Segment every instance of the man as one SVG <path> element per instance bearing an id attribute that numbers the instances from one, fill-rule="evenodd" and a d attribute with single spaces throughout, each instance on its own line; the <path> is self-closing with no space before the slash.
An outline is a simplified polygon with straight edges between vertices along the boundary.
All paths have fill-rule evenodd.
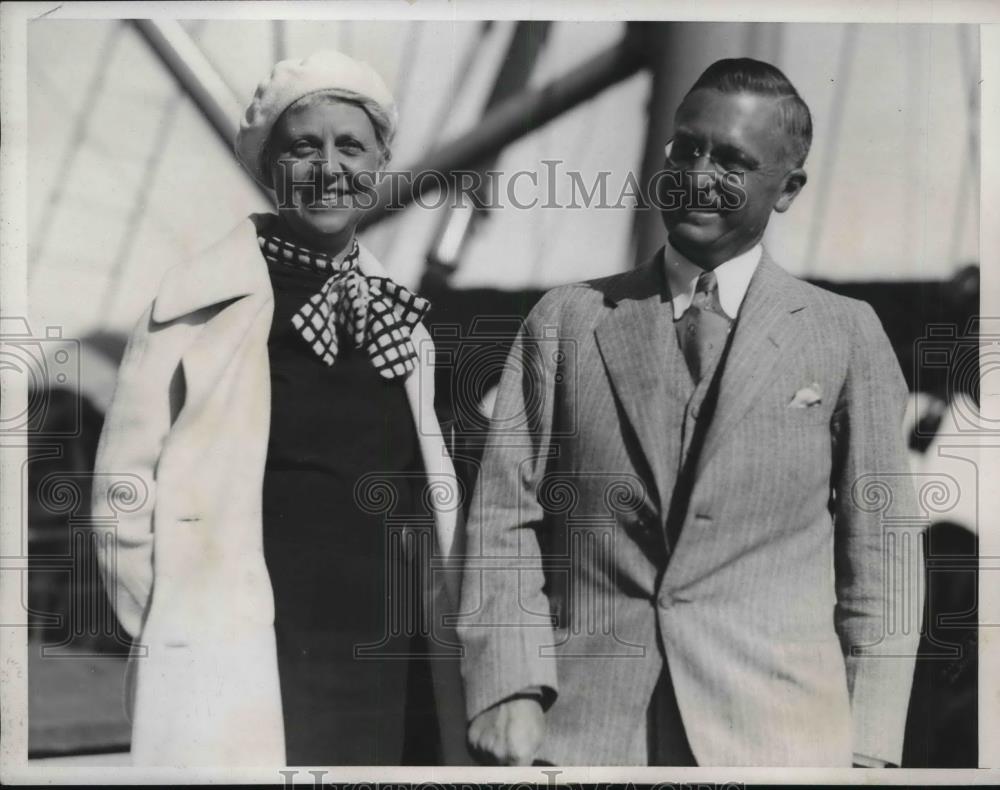
<path id="1" fill-rule="evenodd" d="M 786 211 L 807 181 L 803 166 L 811 140 L 810 111 L 784 75 L 769 64 L 740 58 L 716 62 L 701 76 L 679 106 L 666 167 L 680 177 L 660 179 L 669 244 L 644 264 L 624 274 L 556 289 L 539 301 L 515 342 L 502 380 L 468 526 L 461 623 L 470 744 L 482 760 L 509 764 L 882 765 L 899 763 L 917 635 L 905 612 L 921 612 L 910 534 L 894 534 L 886 517 L 916 512 L 900 428 L 907 389 L 891 347 L 871 307 L 796 280 L 769 259 L 760 242 L 772 211 Z"/>

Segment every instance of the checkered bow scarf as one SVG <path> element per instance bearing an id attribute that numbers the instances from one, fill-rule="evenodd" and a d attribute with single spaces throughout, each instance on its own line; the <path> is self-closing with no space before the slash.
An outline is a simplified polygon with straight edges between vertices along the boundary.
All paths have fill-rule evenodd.
<path id="1" fill-rule="evenodd" d="M 359 246 L 355 239 L 349 252 L 339 263 L 330 256 L 293 244 L 269 232 L 257 238 L 267 261 L 330 274 L 318 293 L 312 296 L 293 317 L 291 322 L 325 364 L 332 366 L 339 352 L 338 327 L 353 341 L 355 347 L 364 349 L 382 378 L 393 379 L 405 376 L 415 369 L 418 357 L 410 333 L 430 308 L 429 302 L 388 278 L 363 275 L 358 268 Z"/>

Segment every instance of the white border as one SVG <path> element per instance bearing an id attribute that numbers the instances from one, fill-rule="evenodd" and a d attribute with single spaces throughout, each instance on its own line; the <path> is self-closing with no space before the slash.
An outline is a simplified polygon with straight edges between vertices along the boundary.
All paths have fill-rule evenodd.
<path id="1" fill-rule="evenodd" d="M 146 18 L 197 19 L 300 19 L 424 20 L 537 19 L 590 21 L 615 20 L 727 21 L 906 23 L 977 23 L 1000 22 L 1000 10 L 992 0 L 870 0 L 838 3 L 834 0 L 768 0 L 751 5 L 741 0 L 701 0 L 696 5 L 684 0 L 618 0 L 612 4 L 604 0 L 338 0 L 329 3 L 312 0 L 257 0 L 253 2 L 184 0 L 173 2 L 55 2 L 17 3 L 32 10 L 25 17 L 51 16 L 66 19 Z"/>
<path id="2" fill-rule="evenodd" d="M 982 569 L 979 580 L 979 616 L 981 624 L 979 638 L 979 748 L 981 765 L 1000 766 L 1000 671 L 1000 576 L 1000 529 L 996 520 L 1000 512 L 1000 488 L 995 484 L 1000 478 L 1000 436 L 992 436 L 985 442 L 980 457 L 980 512 L 979 547 Z M 1000 141 L 1000 24 L 981 25 L 981 138 L 984 142 L 981 152 L 980 239 L 981 315 L 993 317 L 1000 316 L 1000 146 L 984 144 L 988 140 Z M 982 379 L 981 412 L 984 424 L 996 424 L 1000 417 L 1000 376 L 993 374 Z M 993 324 L 1000 325 L 999 317 Z"/>
<path id="3" fill-rule="evenodd" d="M 27 316 L 26 252 L 27 248 L 26 133 L 27 124 L 26 59 L 26 31 L 21 12 L 28 9 L 2 4 L 0 10 L 0 109 L 2 116 L 3 141 L 0 145 L 0 316 Z M 27 747 L 27 690 L 26 613 L 20 603 L 22 573 L 9 574 L 0 569 L 0 698 L 0 781 L 8 782 L 8 771 L 25 758 Z M 23 554 L 20 524 L 25 524 L 20 486 L 20 470 L 27 457 L 26 449 L 0 436 L 0 568 L 5 569 Z M 0 374 L 0 411 L 4 416 L 24 413 L 27 405 L 26 387 L 9 387 L 7 380 Z"/>

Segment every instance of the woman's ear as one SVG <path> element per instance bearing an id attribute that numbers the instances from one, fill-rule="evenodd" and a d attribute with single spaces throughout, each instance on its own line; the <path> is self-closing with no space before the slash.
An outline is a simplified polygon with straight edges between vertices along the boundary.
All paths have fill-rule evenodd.
<path id="1" fill-rule="evenodd" d="M 774 206 L 775 211 L 781 213 L 787 210 L 806 184 L 807 180 L 807 175 L 804 169 L 800 168 L 794 168 L 784 176 L 779 196 Z"/>

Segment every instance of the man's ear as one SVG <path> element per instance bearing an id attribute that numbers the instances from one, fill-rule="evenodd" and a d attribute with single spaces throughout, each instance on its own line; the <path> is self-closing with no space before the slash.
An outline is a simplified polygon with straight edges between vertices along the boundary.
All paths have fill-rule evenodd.
<path id="1" fill-rule="evenodd" d="M 787 210 L 805 185 L 807 181 L 807 175 L 804 169 L 800 168 L 794 168 L 785 175 L 783 180 L 780 194 L 774 206 L 774 211 L 781 213 Z"/>

